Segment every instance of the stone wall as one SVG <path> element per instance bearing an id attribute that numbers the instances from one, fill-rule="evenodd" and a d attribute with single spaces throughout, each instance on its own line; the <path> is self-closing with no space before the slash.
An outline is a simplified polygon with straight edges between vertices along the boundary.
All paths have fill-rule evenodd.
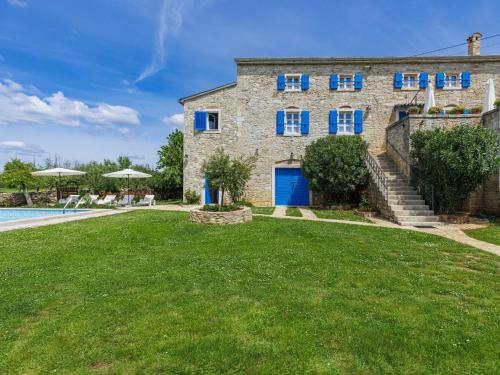
<path id="1" fill-rule="evenodd" d="M 500 215 L 500 169 L 481 186 L 471 196 L 466 204 L 466 208 L 469 212 L 476 213 L 482 212 L 490 214 Z M 495 109 L 484 114 L 482 123 L 484 127 L 495 131 L 500 134 L 500 109 Z"/>
<path id="2" fill-rule="evenodd" d="M 387 127 L 386 132 L 386 151 L 388 155 L 396 164 L 402 173 L 409 177 L 410 175 L 410 154 L 411 150 L 410 143 L 410 137 L 416 130 L 430 130 L 439 128 L 446 129 L 457 126 L 472 124 L 479 124 L 481 120 L 481 115 L 411 115 Z"/>
<path id="3" fill-rule="evenodd" d="M 204 211 L 200 208 L 195 208 L 190 211 L 189 216 L 189 220 L 194 223 L 211 224 L 222 225 L 235 224 L 239 224 L 248 222 L 252 220 L 252 213 L 251 209 L 247 207 L 244 207 L 238 210 L 227 212 L 220 212 Z"/>
<path id="4" fill-rule="evenodd" d="M 20 192 L 14 193 L 0 193 L 0 207 L 15 207 L 22 206 L 26 205 L 26 200 L 24 194 Z M 56 192 L 31 192 L 30 195 L 32 200 L 34 204 L 53 203 L 57 201 Z"/>
<path id="5" fill-rule="evenodd" d="M 471 88 L 454 90 L 436 90 L 436 104 L 442 106 L 451 104 L 462 105 L 469 108 L 481 104 L 487 78 L 492 77 L 500 89 L 500 60 L 492 61 L 475 60 L 472 64 L 467 57 L 455 62 L 430 62 L 424 59 L 422 63 L 407 62 L 403 59 L 387 59 L 379 63 L 362 62 L 345 64 L 340 62 L 317 64 L 309 63 L 291 64 L 238 64 L 237 85 L 189 99 L 184 102 L 184 149 L 185 155 L 184 192 L 189 189 L 202 195 L 204 180 L 201 170 L 202 163 L 212 154 L 216 147 L 221 146 L 232 156 L 247 156 L 258 155 L 256 166 L 248 185 L 246 199 L 257 205 L 272 205 L 273 169 L 279 162 L 290 159 L 292 152 L 295 159 L 300 159 L 307 145 L 320 138 L 328 135 L 328 118 L 330 110 L 347 106 L 364 110 L 363 136 L 369 143 L 371 149 L 384 149 L 386 136 L 385 130 L 394 120 L 394 106 L 410 102 L 416 95 L 419 103 L 423 103 L 425 91 L 395 90 L 393 86 L 393 76 L 396 71 L 429 72 L 429 78 L 432 82 L 436 71 L 472 71 Z M 281 136 L 276 134 L 276 113 L 289 107 L 310 111 L 309 135 L 304 136 Z M 193 132 L 194 111 L 216 109 L 221 110 L 221 131 L 216 133 Z M 359 91 L 330 91 L 329 78 L 332 73 L 350 73 L 363 72 L 363 89 Z M 277 74 L 304 73 L 310 75 L 310 90 L 297 92 L 278 92 L 276 86 Z"/>

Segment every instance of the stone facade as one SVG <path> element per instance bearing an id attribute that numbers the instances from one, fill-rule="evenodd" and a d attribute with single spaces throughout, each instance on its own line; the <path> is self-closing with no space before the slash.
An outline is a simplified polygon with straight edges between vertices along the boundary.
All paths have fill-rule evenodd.
<path id="1" fill-rule="evenodd" d="M 251 209 L 247 207 L 244 207 L 238 210 L 227 212 L 220 212 L 204 211 L 200 208 L 195 208 L 190 211 L 189 218 L 190 221 L 195 223 L 210 224 L 222 225 L 235 224 L 240 224 L 248 222 L 252 220 L 252 213 Z"/>
<path id="2" fill-rule="evenodd" d="M 435 97 L 437 106 L 462 105 L 468 108 L 481 105 L 487 79 L 493 78 L 498 89 L 500 85 L 500 56 L 469 57 L 402 58 L 304 59 L 237 59 L 237 83 L 179 100 L 184 106 L 184 191 L 193 190 L 200 194 L 203 190 L 204 181 L 201 169 L 202 164 L 219 145 L 232 155 L 259 156 L 247 190 L 246 199 L 257 205 L 273 205 L 273 175 L 275 166 L 288 161 L 298 167 L 306 146 L 321 137 L 328 136 L 328 111 L 346 106 L 364 111 L 362 137 L 367 140 L 372 150 L 385 149 L 386 129 L 395 119 L 395 107 L 412 102 L 416 97 L 417 103 L 423 103 L 426 90 L 399 90 L 393 88 L 393 76 L 396 71 L 409 72 L 428 71 L 430 81 L 434 82 L 436 71 L 461 72 L 467 70 L 471 72 L 471 85 L 468 89 L 436 90 Z M 309 134 L 301 136 L 282 136 L 276 134 L 276 112 L 292 107 L 310 112 Z M 291 92 L 277 92 L 276 77 L 288 73 L 308 74 L 310 78 L 310 87 L 307 91 Z M 358 91 L 332 91 L 329 87 L 330 74 L 353 74 L 357 72 L 363 73 L 363 88 Z M 194 112 L 208 109 L 220 110 L 220 132 L 194 132 Z"/>

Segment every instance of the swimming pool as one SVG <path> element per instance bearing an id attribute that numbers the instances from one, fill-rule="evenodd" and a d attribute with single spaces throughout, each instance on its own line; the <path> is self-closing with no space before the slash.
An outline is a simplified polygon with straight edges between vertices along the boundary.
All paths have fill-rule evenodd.
<path id="1" fill-rule="evenodd" d="M 65 209 L 67 210 L 59 209 L 22 209 L 24 208 L 16 209 L 7 208 L 5 209 L 0 209 L 0 222 L 5 222 L 17 220 L 22 220 L 60 215 L 67 214 L 72 214 L 76 213 L 92 211 L 93 210 L 77 209 Z"/>

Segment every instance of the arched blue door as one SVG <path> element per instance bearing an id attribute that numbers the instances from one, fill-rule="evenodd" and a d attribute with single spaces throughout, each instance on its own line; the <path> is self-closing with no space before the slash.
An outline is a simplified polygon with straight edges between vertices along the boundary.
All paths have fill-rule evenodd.
<path id="1" fill-rule="evenodd" d="M 275 168 L 275 205 L 304 206 L 309 206 L 309 193 L 308 182 L 303 173 L 302 169 L 298 168 Z"/>

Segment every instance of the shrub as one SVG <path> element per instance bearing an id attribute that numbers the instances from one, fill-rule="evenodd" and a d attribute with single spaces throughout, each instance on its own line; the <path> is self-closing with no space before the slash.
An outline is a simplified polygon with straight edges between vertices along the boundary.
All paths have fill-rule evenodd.
<path id="1" fill-rule="evenodd" d="M 409 108 L 408 111 L 409 114 L 419 114 L 421 113 L 421 109 L 420 108 L 416 106 L 413 106 Z"/>
<path id="2" fill-rule="evenodd" d="M 419 187 L 429 202 L 433 197 L 435 211 L 442 213 L 453 213 L 460 209 L 467 198 L 486 178 L 499 169 L 500 163 L 499 153 L 500 137 L 492 131 L 477 125 L 463 125 L 446 130 L 440 129 L 414 132 L 411 137 L 412 150 L 410 155 L 416 167 L 416 179 Z"/>
<path id="3" fill-rule="evenodd" d="M 240 200 L 235 203 L 239 206 L 252 207 L 255 206 L 250 202 L 246 200 Z"/>
<path id="4" fill-rule="evenodd" d="M 494 104 L 496 108 L 500 108 L 500 99 L 499 99 L 495 101 Z"/>
<path id="5" fill-rule="evenodd" d="M 231 204 L 223 206 L 220 206 L 216 204 L 212 204 L 214 205 L 204 205 L 202 209 L 203 211 L 218 212 L 229 212 L 237 210 L 241 208 L 239 206 L 235 204 Z"/>
<path id="6" fill-rule="evenodd" d="M 478 114 L 482 113 L 482 111 L 483 107 L 481 106 L 475 106 L 471 108 L 470 111 L 471 114 Z"/>
<path id="7" fill-rule="evenodd" d="M 448 114 L 464 114 L 465 110 L 466 109 L 462 106 L 457 106 L 448 111 Z"/>
<path id="8" fill-rule="evenodd" d="M 430 108 L 429 107 L 428 114 L 440 114 L 442 112 L 442 108 L 438 106 L 435 106 Z"/>
<path id="9" fill-rule="evenodd" d="M 215 152 L 202 166 L 202 171 L 208 180 L 211 187 L 217 189 L 221 192 L 221 209 L 224 205 L 224 198 L 226 191 L 229 195 L 233 203 L 240 200 L 244 194 L 245 189 L 255 163 L 255 157 L 248 158 L 240 157 L 232 159 L 226 154 L 222 148 L 217 148 Z"/>
<path id="10" fill-rule="evenodd" d="M 191 190 L 187 190 L 185 193 L 185 198 L 187 203 L 190 204 L 199 204 L 201 199 L 200 195 L 196 193 L 197 192 Z"/>
<path id="11" fill-rule="evenodd" d="M 340 200 L 345 201 L 352 200 L 353 195 L 357 194 L 367 181 L 368 172 L 365 164 L 365 160 L 367 153 L 367 143 L 359 136 L 353 136 L 333 137 L 330 136 L 319 139 L 306 147 L 305 154 L 302 162 L 302 166 L 305 175 L 308 179 L 311 190 L 322 193 L 325 197 L 329 205 L 332 202 Z"/>

